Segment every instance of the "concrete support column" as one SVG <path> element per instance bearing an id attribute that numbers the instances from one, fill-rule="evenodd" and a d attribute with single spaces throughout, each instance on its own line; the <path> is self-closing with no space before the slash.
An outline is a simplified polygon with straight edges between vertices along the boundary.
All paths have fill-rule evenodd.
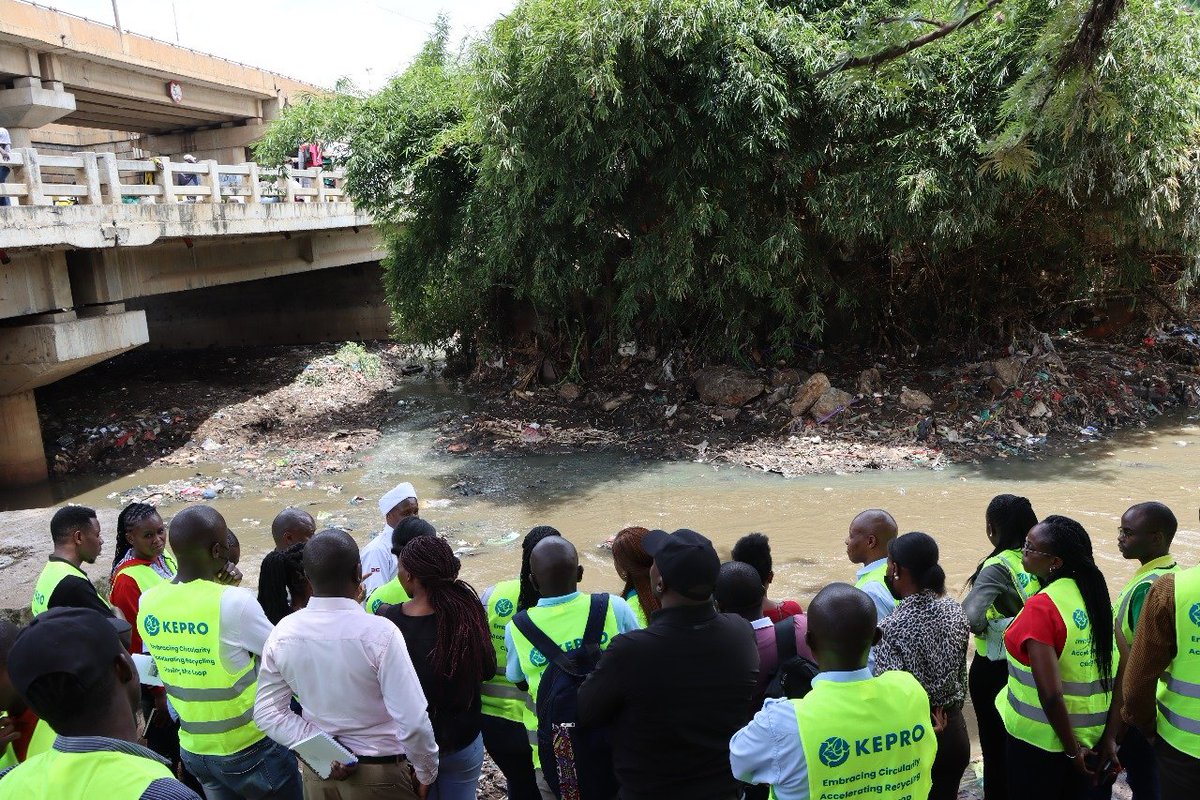
<path id="1" fill-rule="evenodd" d="M 17 487 L 33 485 L 46 480 L 48 476 L 48 468 L 43 445 L 34 392 L 30 390 L 10 395 L 0 395 L 0 487 Z"/>

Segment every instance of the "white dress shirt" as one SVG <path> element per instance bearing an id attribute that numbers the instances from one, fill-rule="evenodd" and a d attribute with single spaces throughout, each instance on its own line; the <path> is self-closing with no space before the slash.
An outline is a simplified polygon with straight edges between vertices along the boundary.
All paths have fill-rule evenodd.
<path id="1" fill-rule="evenodd" d="M 360 756 L 406 755 L 422 784 L 432 784 L 438 773 L 438 750 L 427 711 L 427 704 L 403 637 L 394 622 L 368 614 L 352 599 L 313 596 L 306 607 L 283 618 L 267 641 L 263 656 L 254 711 L 255 721 L 271 738 L 289 748 L 323 731 Z M 289 709 L 293 693 L 298 697 L 304 711 L 299 716 Z"/>
<path id="2" fill-rule="evenodd" d="M 398 573 L 397 560 L 391 549 L 392 541 L 392 528 L 385 525 L 383 530 L 359 551 L 363 573 L 367 576 L 363 583 L 365 593 L 364 598 L 369 597 L 372 591 L 395 578 Z"/>

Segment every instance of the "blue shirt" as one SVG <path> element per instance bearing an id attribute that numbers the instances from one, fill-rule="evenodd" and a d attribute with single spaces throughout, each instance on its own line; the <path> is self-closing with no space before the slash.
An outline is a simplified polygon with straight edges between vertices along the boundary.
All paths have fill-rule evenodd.
<path id="1" fill-rule="evenodd" d="M 609 605 L 614 613 L 619 634 L 642 628 L 633 611 L 625 600 L 616 596 L 610 596 Z M 505 643 L 507 650 L 506 677 L 513 683 L 526 681 L 514 643 L 513 634 L 513 625 L 511 621 L 505 626 Z M 580 596 L 580 592 L 577 591 L 566 595 L 539 599 L 537 607 L 545 607 L 563 604 L 571 601 Z"/>
<path id="2" fill-rule="evenodd" d="M 860 588 L 870 596 L 876 607 L 879 621 L 881 621 L 892 613 L 896 606 L 896 599 L 883 581 L 870 580 Z M 860 579 L 868 572 L 878 567 L 886 565 L 887 559 L 886 557 L 865 565 L 857 571 L 856 576 Z"/>
<path id="3" fill-rule="evenodd" d="M 753 784 L 769 784 L 773 787 L 777 800 L 809 800 L 808 772 L 794 707 L 790 699 L 768 699 L 762 708 L 746 726 L 733 735 L 730 744 L 730 763 L 734 775 L 743 782 Z M 813 682 L 826 681 L 845 683 L 869 680 L 873 677 L 870 669 L 864 668 L 852 671 L 823 671 L 813 678 Z"/>

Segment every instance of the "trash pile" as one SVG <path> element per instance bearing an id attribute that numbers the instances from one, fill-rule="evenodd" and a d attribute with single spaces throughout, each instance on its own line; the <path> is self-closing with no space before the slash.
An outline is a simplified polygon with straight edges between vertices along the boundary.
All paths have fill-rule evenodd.
<path id="1" fill-rule="evenodd" d="M 673 353 L 653 363 L 634 356 L 615 362 L 583 386 L 576 382 L 540 385 L 529 380 L 538 370 L 523 369 L 514 384 L 501 359 L 481 365 L 472 383 L 490 394 L 475 413 L 445 421 L 440 442 L 450 453 L 506 453 L 618 448 L 643 456 L 732 462 L 787 475 L 913 467 L 940 468 L 947 462 L 992 457 L 1035 457 L 1053 445 L 1100 438 L 1120 428 L 1142 425 L 1172 407 L 1200 405 L 1200 335 L 1189 325 L 1118 341 L 1100 342 L 1060 331 L 1055 335 L 1035 333 L 1004 351 L 954 363 L 922 363 L 900 357 L 814 353 L 804 369 L 783 364 L 755 369 L 702 365 L 690 370 L 685 357 Z"/>
<path id="2" fill-rule="evenodd" d="M 194 479 L 177 479 L 165 483 L 131 487 L 107 495 L 108 499 L 113 500 L 121 507 L 133 502 L 145 503 L 158 507 L 180 503 L 212 501 L 218 499 L 237 499 L 245 494 L 245 487 L 239 484 L 198 474 Z"/>

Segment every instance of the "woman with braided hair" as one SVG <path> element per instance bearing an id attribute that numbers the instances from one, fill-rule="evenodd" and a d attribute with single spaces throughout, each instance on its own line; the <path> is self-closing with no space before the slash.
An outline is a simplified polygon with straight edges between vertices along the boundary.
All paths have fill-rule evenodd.
<path id="1" fill-rule="evenodd" d="M 1004 634 L 1009 673 L 1007 687 L 995 700 L 1008 735 L 1009 790 L 1015 793 L 1017 786 L 1028 800 L 1109 797 L 1113 776 L 1094 751 L 1103 733 L 1112 696 L 1114 668 L 1113 612 L 1105 578 L 1094 562 L 1091 540 L 1083 526 L 1073 519 L 1052 514 L 1028 532 L 1023 549 L 1023 568 L 1038 578 L 1043 589 L 1031 597 Z"/>
<path id="2" fill-rule="evenodd" d="M 420 536 L 409 541 L 399 554 L 398 577 L 411 599 L 388 608 L 381 614 L 399 626 L 429 705 L 429 714 L 439 751 L 438 776 L 429 793 L 430 800 L 474 800 L 482 767 L 483 747 L 481 732 L 481 688 L 483 681 L 495 675 L 496 659 L 486 616 L 473 587 L 458 578 L 461 564 L 446 541 L 439 536 Z"/>
<path id="3" fill-rule="evenodd" d="M 611 546 L 615 570 L 624 583 L 621 595 L 631 606 L 641 626 L 645 628 L 652 613 L 660 608 L 660 601 L 652 592 L 650 578 L 650 570 L 653 560 L 645 551 L 642 541 L 649 532 L 645 527 L 634 526 L 622 529 L 614 538 Z"/>
<path id="4" fill-rule="evenodd" d="M 121 609 L 127 620 L 137 621 L 142 593 L 161 583 L 174 580 L 177 565 L 166 553 L 167 532 L 165 524 L 154 506 L 145 503 L 135 502 L 128 505 L 119 513 L 109 601 L 115 607 Z M 169 761 L 188 786 L 198 793 L 202 792 L 199 782 L 183 767 L 179 751 L 178 724 L 169 711 L 165 691 L 161 686 L 153 687 L 141 686 L 141 709 L 144 717 L 149 720 L 145 735 L 149 748 Z M 142 653 L 143 647 L 137 625 L 132 626 L 131 652 Z"/>

